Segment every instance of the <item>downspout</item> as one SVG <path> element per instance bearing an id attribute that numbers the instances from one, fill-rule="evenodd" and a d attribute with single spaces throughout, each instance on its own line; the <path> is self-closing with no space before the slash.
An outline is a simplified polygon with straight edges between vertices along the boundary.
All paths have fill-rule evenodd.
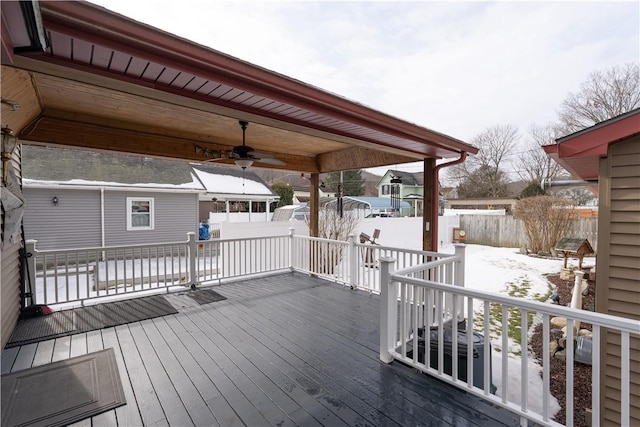
<path id="1" fill-rule="evenodd" d="M 467 156 L 467 152 L 463 150 L 460 154 L 460 158 L 450 162 L 440 164 L 435 166 L 434 171 L 432 202 L 432 220 L 431 245 L 432 251 L 437 252 L 438 246 L 438 225 L 439 203 L 439 185 L 438 174 L 440 169 L 458 164 L 464 162 Z"/>

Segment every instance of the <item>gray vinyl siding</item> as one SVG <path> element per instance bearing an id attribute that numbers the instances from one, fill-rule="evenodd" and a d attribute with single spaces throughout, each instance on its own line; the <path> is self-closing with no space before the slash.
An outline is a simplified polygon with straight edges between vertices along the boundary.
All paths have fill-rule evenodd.
<path id="1" fill-rule="evenodd" d="M 188 232 L 198 232 L 198 195 L 194 193 L 179 193 L 144 191 L 112 191 L 105 191 L 105 223 L 106 245 L 109 246 L 152 243 L 186 241 Z M 127 197 L 153 198 L 155 214 L 153 230 L 143 230 L 127 231 L 127 216 L 126 203 Z"/>
<path id="2" fill-rule="evenodd" d="M 18 238 L 16 242 L 5 242 L 0 250 L 0 312 L 1 316 L 0 341 L 0 350 L 4 347 L 17 323 L 20 312 L 20 298 L 21 278 L 20 249 L 22 246 L 22 240 Z M 18 178 L 21 178 L 21 163 L 20 159 L 21 151 L 21 147 L 18 147 L 14 152 L 10 166 L 16 171 Z M 0 226 L 4 218 L 0 214 Z"/>
<path id="3" fill-rule="evenodd" d="M 607 266 L 607 276 L 597 282 L 598 304 L 598 311 L 613 315 L 640 320 L 640 136 L 611 145 L 600 174 L 604 178 L 605 194 L 600 193 L 600 198 L 608 195 L 607 200 L 601 201 L 607 221 L 602 232 L 606 238 L 607 245 L 602 252 L 598 251 L 601 263 Z M 606 333 L 604 337 L 604 359 L 606 363 L 602 379 L 602 392 L 604 397 L 603 412 L 603 425 L 615 425 L 620 423 L 620 334 Z M 632 338 L 631 344 L 630 405 L 631 425 L 640 425 L 640 340 Z"/>
<path id="4" fill-rule="evenodd" d="M 24 188 L 26 204 L 24 219 L 25 235 L 27 240 L 37 240 L 36 248 L 41 250 L 85 248 L 90 247 L 98 247 L 102 245 L 101 238 L 100 189 L 94 189 Z M 53 197 L 58 197 L 58 204 L 54 205 L 52 201 Z"/>

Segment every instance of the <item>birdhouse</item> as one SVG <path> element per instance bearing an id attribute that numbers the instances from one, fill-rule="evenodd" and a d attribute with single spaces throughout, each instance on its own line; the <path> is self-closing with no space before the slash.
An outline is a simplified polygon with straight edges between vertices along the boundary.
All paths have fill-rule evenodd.
<path id="1" fill-rule="evenodd" d="M 579 269 L 582 269 L 582 264 L 584 256 L 590 255 L 594 253 L 594 251 L 587 239 L 577 238 L 562 238 L 556 245 L 554 249 L 563 255 L 564 259 L 564 268 L 567 268 L 567 261 L 569 256 L 579 259 Z"/>

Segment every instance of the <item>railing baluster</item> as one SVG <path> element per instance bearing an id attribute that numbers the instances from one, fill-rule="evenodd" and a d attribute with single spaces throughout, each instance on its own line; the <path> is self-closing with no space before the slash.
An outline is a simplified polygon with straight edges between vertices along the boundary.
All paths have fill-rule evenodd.
<path id="1" fill-rule="evenodd" d="M 628 332 L 622 332 L 621 337 L 621 383 L 620 393 L 621 399 L 621 425 L 626 426 L 630 425 L 630 409 L 629 411 L 630 402 L 630 337 Z"/>
<path id="2" fill-rule="evenodd" d="M 550 415 L 550 407 L 549 409 L 550 402 L 550 353 L 549 336 L 550 338 L 549 314 L 543 314 L 543 359 L 542 363 L 543 371 L 543 387 L 542 391 L 543 407 L 543 420 L 548 423 Z"/>
<path id="3" fill-rule="evenodd" d="M 490 392 L 491 380 L 492 380 L 490 376 L 491 370 L 489 369 L 491 365 L 490 341 L 490 301 L 485 299 L 483 307 L 483 320 L 484 318 L 483 333 L 485 338 L 484 355 L 484 395 L 489 396 Z M 487 340 L 490 343 L 487 346 Z"/>
<path id="4" fill-rule="evenodd" d="M 459 380 L 458 376 L 459 370 L 458 365 L 459 361 L 458 359 L 459 355 L 458 342 L 458 327 L 457 322 L 458 320 L 455 313 L 455 310 L 452 310 L 453 317 L 451 319 L 451 332 L 452 358 L 452 378 L 454 383 Z M 456 307 L 458 295 L 454 293 L 451 297 L 452 307 Z"/>
<path id="5" fill-rule="evenodd" d="M 438 324 L 437 328 L 438 332 L 437 334 L 438 340 L 438 375 L 442 376 L 444 369 L 444 360 L 443 337 L 443 323 L 441 315 L 442 311 L 442 300 L 443 298 L 442 291 L 438 290 L 436 294 L 436 315 L 438 315 Z M 426 354 L 426 348 L 425 351 Z"/>
<path id="6" fill-rule="evenodd" d="M 592 387 L 592 403 L 591 407 L 592 411 L 592 420 L 591 425 L 596 425 L 600 423 L 600 388 L 596 385 L 600 384 L 601 367 L 600 363 L 601 339 L 601 329 L 599 325 L 593 324 L 592 327 L 592 384 L 597 386 Z"/>
<path id="7" fill-rule="evenodd" d="M 58 267 L 57 266 L 59 265 L 58 260 L 58 255 L 56 254 L 54 258 L 54 266 L 53 264 L 54 274 L 55 294 L 55 303 L 60 303 L 58 287 L 59 285 Z"/>
<path id="8" fill-rule="evenodd" d="M 528 332 L 528 311 L 524 309 L 520 310 L 521 318 L 521 410 L 526 413 L 528 409 Z"/>
<path id="9" fill-rule="evenodd" d="M 501 354 L 502 358 L 502 402 L 505 403 L 507 402 L 508 394 L 508 355 L 509 351 L 508 340 L 508 313 L 507 306 L 503 304 L 502 307 L 502 324 L 501 326 L 502 344 Z"/>
<path id="10" fill-rule="evenodd" d="M 474 342 L 475 340 L 473 328 L 474 320 L 474 306 L 473 308 L 474 301 L 472 297 L 468 297 L 467 300 L 467 322 L 466 326 L 467 342 L 467 385 L 470 389 L 474 384 L 474 375 L 473 368 L 474 366 L 473 361 L 475 354 L 475 349 Z M 485 346 L 488 347 L 488 343 L 485 342 Z"/>
<path id="11" fill-rule="evenodd" d="M 566 332 L 566 345 L 565 349 L 566 371 L 566 425 L 573 426 L 574 422 L 574 401 L 573 384 L 574 348 L 574 319 L 567 319 Z"/>

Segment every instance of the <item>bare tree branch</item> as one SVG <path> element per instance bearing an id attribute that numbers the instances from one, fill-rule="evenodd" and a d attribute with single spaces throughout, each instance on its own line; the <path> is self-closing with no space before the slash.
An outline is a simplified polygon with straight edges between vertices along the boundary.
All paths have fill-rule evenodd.
<path id="1" fill-rule="evenodd" d="M 556 177 L 564 171 L 560 165 L 547 156 L 541 147 L 545 145 L 550 145 L 555 143 L 555 139 L 561 136 L 560 131 L 558 127 L 550 123 L 544 126 L 534 124 L 530 126 L 529 134 L 530 138 L 528 139 L 525 147 L 526 151 L 521 154 L 520 159 L 516 167 L 516 173 L 523 181 L 530 182 L 534 182 L 541 186 L 542 180 L 548 180 Z"/>
<path id="2" fill-rule="evenodd" d="M 630 111 L 640 106 L 640 65 L 636 63 L 630 63 L 620 66 L 616 66 L 604 71 L 596 71 L 590 74 L 587 80 L 582 84 L 578 93 L 569 93 L 567 97 L 563 102 L 558 113 L 558 117 L 564 134 L 569 134 Z"/>

